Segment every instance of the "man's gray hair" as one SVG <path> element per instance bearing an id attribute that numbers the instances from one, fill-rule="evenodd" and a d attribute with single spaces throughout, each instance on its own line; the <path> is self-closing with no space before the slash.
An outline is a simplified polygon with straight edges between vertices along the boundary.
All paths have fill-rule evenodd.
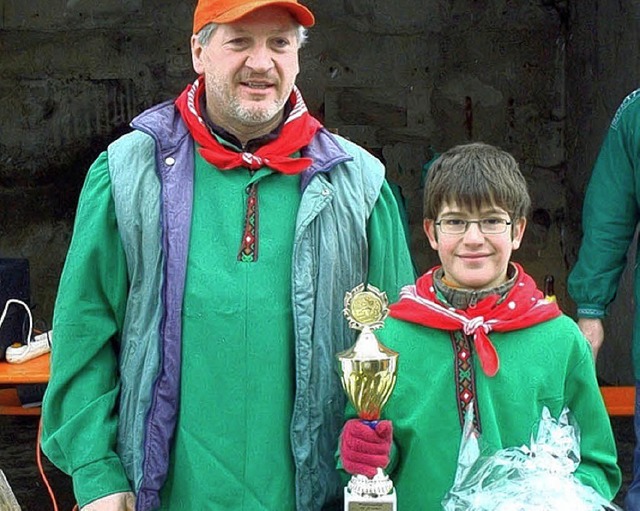
<path id="1" fill-rule="evenodd" d="M 203 47 L 206 46 L 215 31 L 219 25 L 215 23 L 209 23 L 202 28 L 197 34 L 198 41 Z M 298 47 L 301 48 L 306 42 L 308 37 L 308 33 L 307 28 L 295 22 L 296 35 L 298 42 Z"/>

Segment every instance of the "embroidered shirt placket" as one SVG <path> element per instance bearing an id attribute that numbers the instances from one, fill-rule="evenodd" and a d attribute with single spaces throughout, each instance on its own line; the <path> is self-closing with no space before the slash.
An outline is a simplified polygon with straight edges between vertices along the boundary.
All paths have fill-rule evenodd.
<path id="1" fill-rule="evenodd" d="M 470 406 L 473 402 L 474 412 L 473 420 L 476 431 L 481 432 L 481 424 L 477 402 L 477 396 L 475 374 L 472 357 L 472 336 L 465 335 L 461 330 L 456 331 L 452 331 L 450 335 L 454 354 L 454 374 L 456 389 L 458 413 L 461 427 L 464 427 L 465 414 Z"/>
<path id="2" fill-rule="evenodd" d="M 258 182 L 254 181 L 248 185 L 245 189 L 247 197 L 246 204 L 244 226 L 240 249 L 238 255 L 238 261 L 247 262 L 253 262 L 257 261 L 258 255 L 258 222 L 259 218 L 258 211 L 258 195 L 257 190 Z M 252 170 L 251 175 L 255 174 Z"/>

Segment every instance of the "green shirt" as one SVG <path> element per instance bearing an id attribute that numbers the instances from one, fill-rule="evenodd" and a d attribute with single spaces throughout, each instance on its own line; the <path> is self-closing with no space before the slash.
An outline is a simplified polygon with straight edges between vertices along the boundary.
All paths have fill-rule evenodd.
<path id="1" fill-rule="evenodd" d="M 162 496 L 163 509 L 215 509 L 255 511 L 294 508 L 294 473 L 289 440 L 289 427 L 292 407 L 294 372 L 290 273 L 295 219 L 300 199 L 298 177 L 261 170 L 252 178 L 246 169 L 219 171 L 198 158 L 195 172 L 193 212 L 184 301 L 181 399 L 171 469 Z M 238 261 L 248 195 L 246 190 L 250 182 L 257 182 L 258 223 L 257 227 L 258 257 L 255 262 Z"/>
<path id="2" fill-rule="evenodd" d="M 492 332 L 490 336 L 500 358 L 500 371 L 492 378 L 484 374 L 476 357 L 472 355 L 476 381 L 476 393 L 482 430 L 482 443 L 494 452 L 503 448 L 530 445 L 544 406 L 557 418 L 566 404 L 580 427 L 582 461 L 575 474 L 580 481 L 591 486 L 606 498 L 612 499 L 620 487 L 621 475 L 616 463 L 616 448 L 608 416 L 596 381 L 594 365 L 589 346 L 573 321 L 566 315 L 525 329 L 502 333 Z M 441 500 L 453 485 L 462 433 L 457 405 L 457 392 L 454 368 L 455 355 L 449 333 L 390 318 L 377 334 L 384 344 L 399 353 L 396 387 L 383 411 L 383 418 L 392 420 L 397 451 L 394 470 L 390 475 L 396 485 L 399 510 L 441 511 Z"/>

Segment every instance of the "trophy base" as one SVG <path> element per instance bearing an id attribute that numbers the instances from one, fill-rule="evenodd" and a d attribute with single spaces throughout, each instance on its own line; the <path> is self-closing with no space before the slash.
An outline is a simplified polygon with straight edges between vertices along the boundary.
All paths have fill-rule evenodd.
<path id="1" fill-rule="evenodd" d="M 397 511 L 397 498 L 395 489 L 389 494 L 382 496 L 359 496 L 351 493 L 348 488 L 344 488 L 344 511 Z"/>

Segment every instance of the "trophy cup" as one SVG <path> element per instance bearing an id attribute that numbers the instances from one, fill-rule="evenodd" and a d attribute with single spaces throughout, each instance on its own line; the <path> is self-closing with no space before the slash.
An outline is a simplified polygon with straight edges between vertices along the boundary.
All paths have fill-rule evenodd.
<path id="1" fill-rule="evenodd" d="M 343 311 L 349 322 L 350 327 L 361 331 L 355 343 L 351 348 L 337 354 L 342 385 L 360 419 L 374 428 L 380 418 L 381 411 L 391 394 L 396 382 L 398 354 L 382 345 L 372 331 L 381 327 L 389 311 L 386 294 L 373 286 L 361 284 L 345 295 Z M 397 511 L 397 497 L 392 482 L 382 469 L 378 468 L 377 474 L 371 479 L 363 475 L 353 475 L 344 491 L 344 511 Z"/>

